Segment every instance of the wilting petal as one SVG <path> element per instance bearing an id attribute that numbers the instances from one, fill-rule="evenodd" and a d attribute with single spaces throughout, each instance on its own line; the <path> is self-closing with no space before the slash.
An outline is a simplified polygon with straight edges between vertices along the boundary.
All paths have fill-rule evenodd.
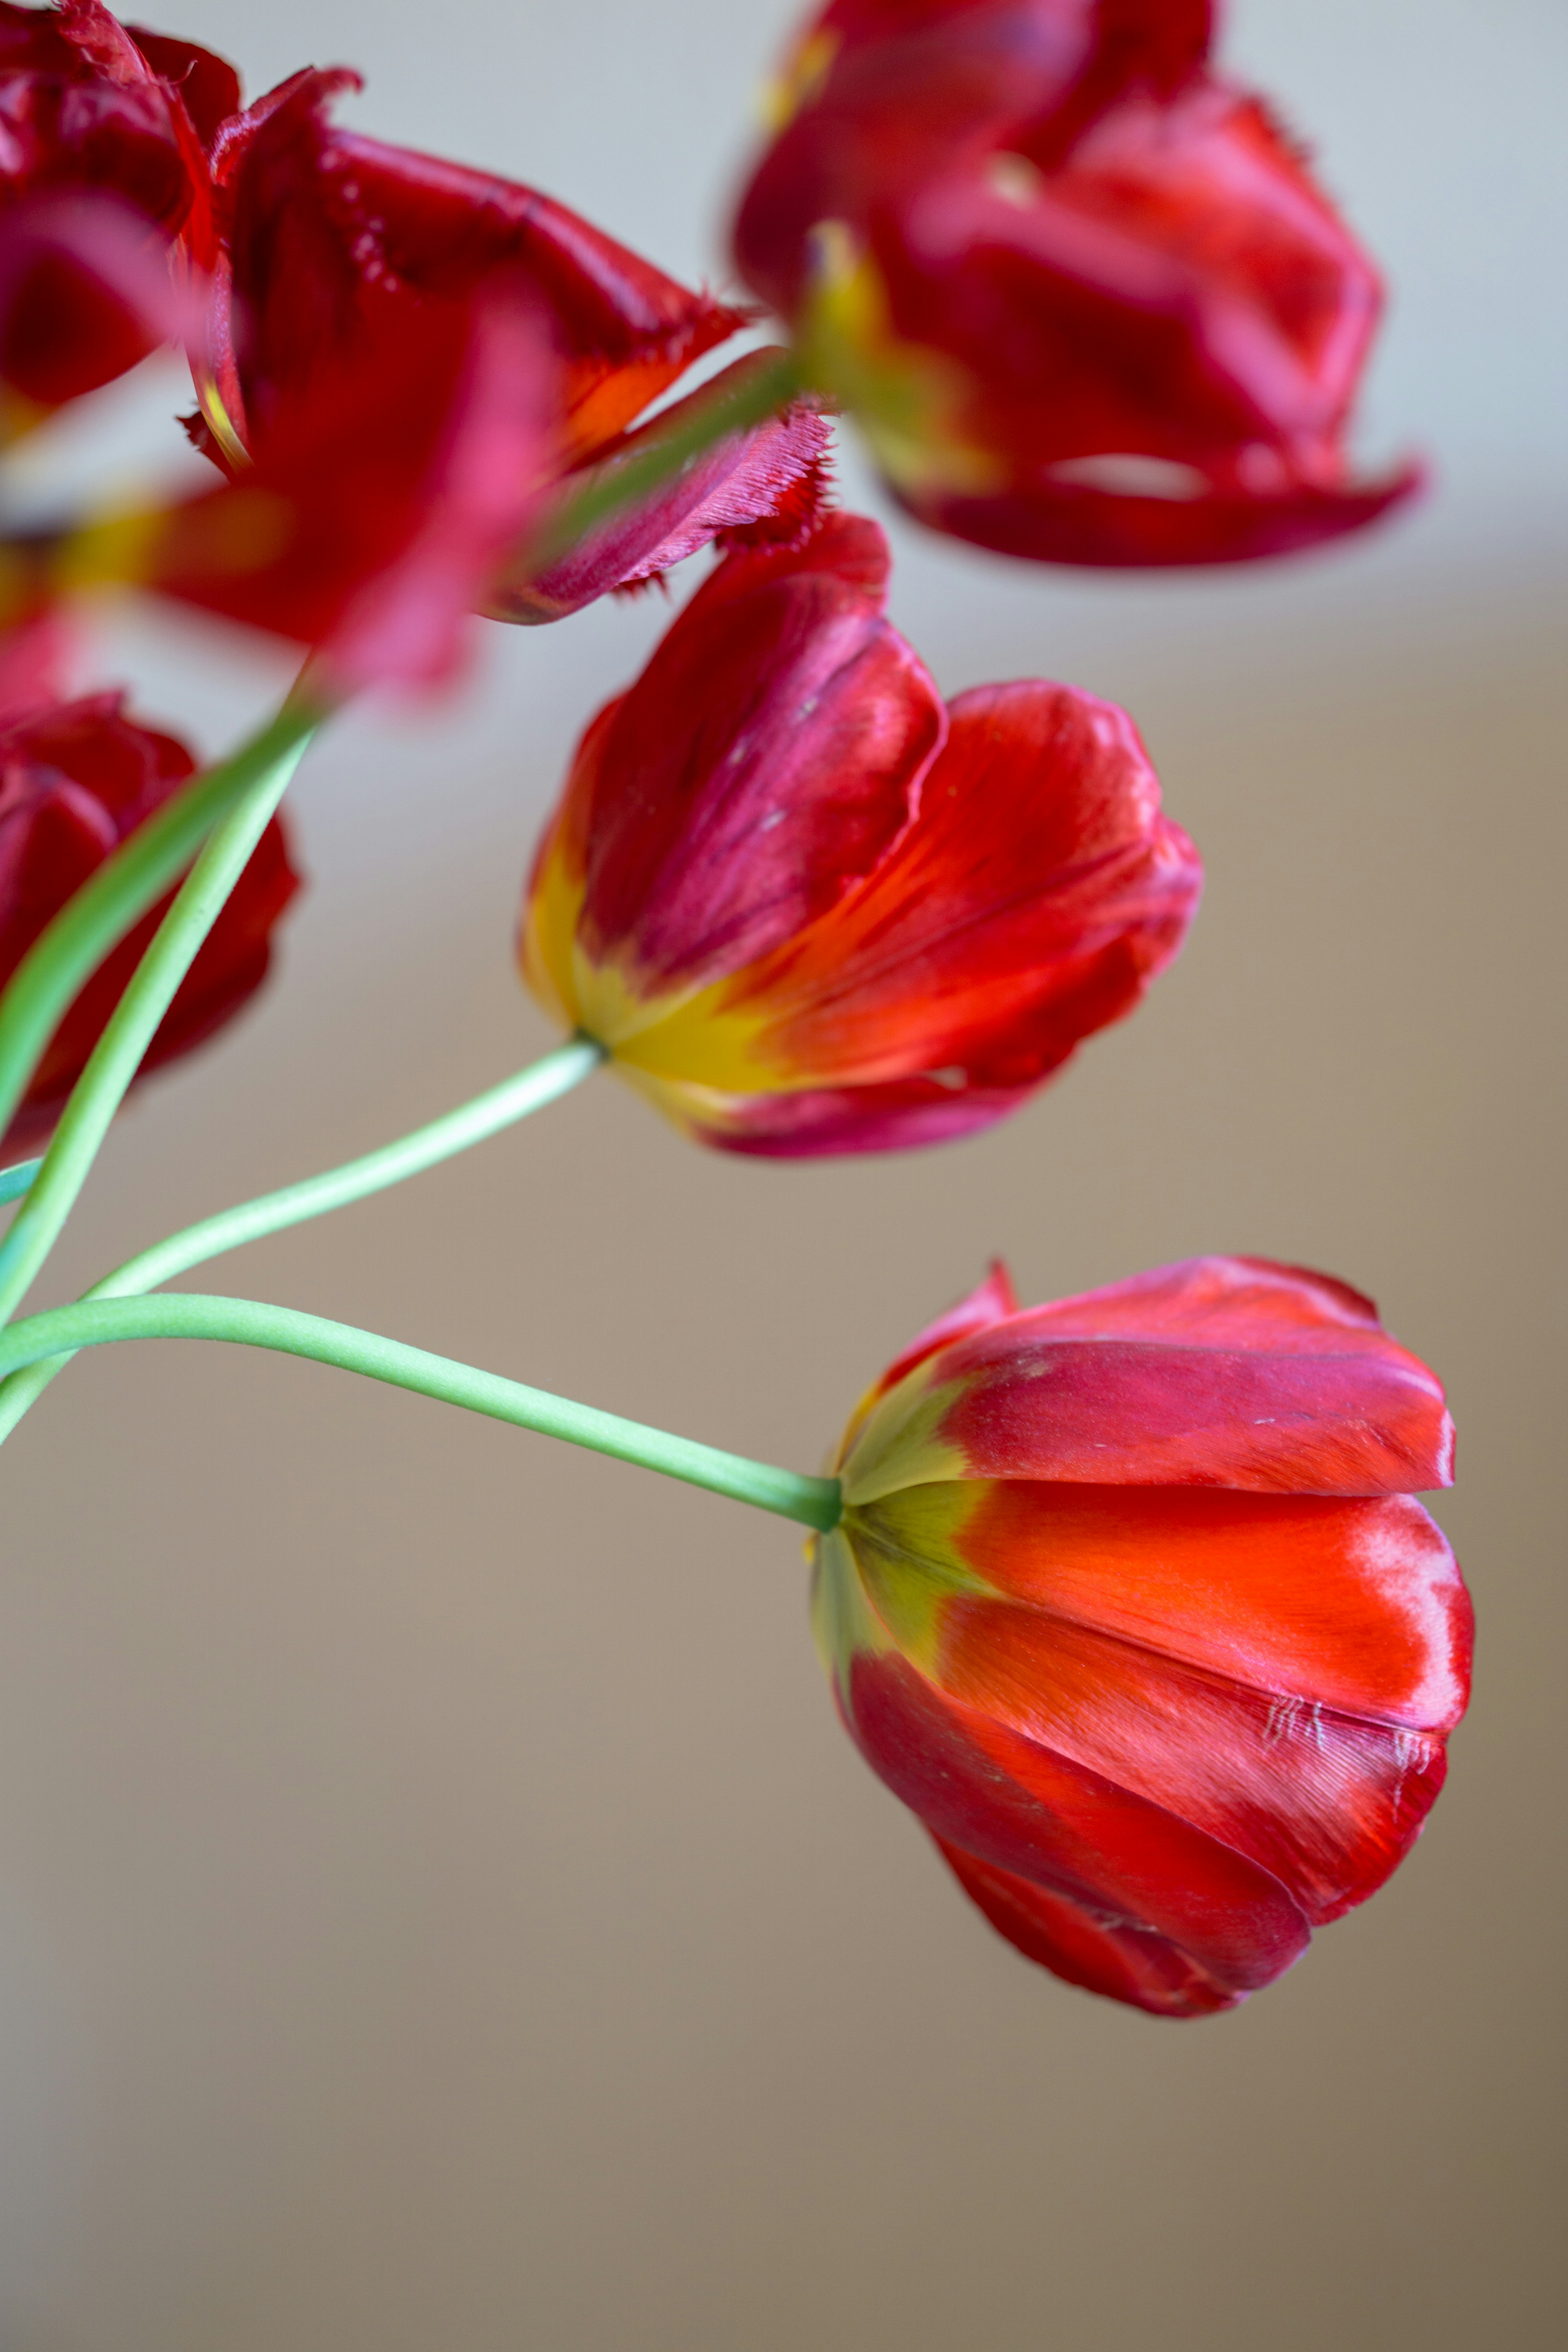
<path id="1" fill-rule="evenodd" d="M 1064 1061 L 1085 1034 L 1123 1013 L 1179 948 L 1201 890 L 1201 865 L 1187 837 L 1159 814 L 1159 786 L 1131 723 L 1119 709 L 1068 688 L 1034 682 L 973 690 L 951 705 L 949 740 L 922 786 L 919 818 L 833 920 L 787 945 L 737 982 L 728 1003 L 756 1013 L 761 1026 L 752 1051 L 826 1080 L 851 1072 L 862 1086 L 919 1079 L 940 1090 L 1030 1088 Z"/>
<path id="2" fill-rule="evenodd" d="M 796 543 L 819 520 L 831 431 L 828 421 L 808 402 L 797 402 L 777 415 L 730 435 L 692 460 L 659 490 L 629 503 L 590 531 L 564 556 L 540 573 L 522 572 L 493 592 L 487 610 L 495 618 L 528 624 L 559 620 L 606 593 L 648 583 L 716 539 Z M 673 429 L 722 388 L 736 389 L 774 355 L 769 352 L 740 361 L 699 392 L 664 411 L 649 425 L 624 437 L 603 465 L 566 476 L 557 494 L 567 497 L 615 475 L 645 450 L 651 437 Z"/>

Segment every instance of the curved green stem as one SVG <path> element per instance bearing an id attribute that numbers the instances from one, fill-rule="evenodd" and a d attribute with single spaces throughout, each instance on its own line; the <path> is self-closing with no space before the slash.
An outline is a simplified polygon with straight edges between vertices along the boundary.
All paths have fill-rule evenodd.
<path id="1" fill-rule="evenodd" d="M 36 1158 L 0 1170 L 0 1206 L 5 1205 L 20 1198 L 28 1192 L 42 1165 L 41 1160 Z"/>
<path id="2" fill-rule="evenodd" d="M 0 997 L 0 1134 L 7 1128 L 35 1068 L 65 1013 L 106 953 L 158 899 L 190 860 L 203 840 L 249 785 L 292 751 L 296 757 L 323 713 L 293 697 L 274 719 L 231 759 L 194 779 L 121 845 L 59 912 L 22 961 Z"/>
<path id="3" fill-rule="evenodd" d="M 216 1213 L 175 1234 L 125 1262 L 85 1294 L 88 1300 L 143 1295 L 193 1266 L 243 1244 L 335 1210 L 406 1180 L 488 1139 L 576 1087 L 605 1059 L 605 1049 L 595 1041 L 577 1036 L 490 1089 L 405 1137 L 334 1169 Z M 43 1391 L 71 1360 L 66 1354 L 40 1360 L 0 1381 L 0 1443 L 4 1442 Z M 8 1177 L 26 1173 L 23 1169 L 0 1174 L 0 1199 Z"/>
<path id="4" fill-rule="evenodd" d="M 345 1325 L 265 1303 L 196 1294 L 167 1294 L 150 1297 L 82 1302 L 30 1317 L 0 1335 L 0 1375 L 58 1353 L 137 1338 L 199 1339 L 258 1346 L 321 1361 L 660 1472 L 821 1530 L 836 1526 L 842 1510 L 839 1483 L 751 1461 Z"/>
<path id="5" fill-rule="evenodd" d="M 80 1190 L 110 1124 L 177 990 L 253 853 L 323 715 L 320 708 L 293 700 L 237 759 L 202 782 L 210 836 L 117 1005 L 68 1104 L 39 1171 L 0 1247 L 0 1323 L 11 1316 L 47 1255 Z M 153 901 L 192 846 L 189 789 L 132 838 L 69 904 L 16 977 L 23 982 L 34 959 L 75 915 L 73 961 L 84 978 L 106 946 Z M 79 912 L 114 867 L 141 844 L 133 887 L 121 873 L 113 887 L 98 893 L 91 926 Z M 162 824 L 164 828 L 150 856 L 145 838 Z M 172 828 L 163 820 L 183 808 L 185 812 Z M 216 776 L 226 779 L 221 794 L 210 793 Z M 35 1005 L 39 992 L 33 986 L 26 1001 Z M 39 1051 L 54 1024 L 44 1025 Z"/>

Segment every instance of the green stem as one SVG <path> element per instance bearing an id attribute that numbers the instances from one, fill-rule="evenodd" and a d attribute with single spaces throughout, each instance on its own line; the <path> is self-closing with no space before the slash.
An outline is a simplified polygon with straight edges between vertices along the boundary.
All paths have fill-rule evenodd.
<path id="1" fill-rule="evenodd" d="M 635 455 L 594 469 L 585 484 L 556 509 L 528 550 L 526 568 L 530 575 L 543 572 L 607 518 L 664 485 L 694 458 L 731 434 L 759 422 L 784 407 L 801 389 L 798 369 L 793 354 L 782 350 L 740 386 L 695 409 L 681 425 L 659 435 L 655 428 Z"/>
<path id="2" fill-rule="evenodd" d="M 293 697 L 274 719 L 231 759 L 194 779 L 122 844 L 60 911 L 21 962 L 0 998 L 0 1134 L 8 1126 L 35 1068 L 65 1013 L 107 952 L 158 899 L 192 858 L 202 841 L 250 783 L 307 739 L 323 714 Z"/>
<path id="3" fill-rule="evenodd" d="M 5 1205 L 26 1194 L 37 1174 L 42 1164 L 40 1158 L 17 1163 L 0 1171 L 0 1206 Z"/>
<path id="4" fill-rule="evenodd" d="M 169 1006 L 259 841 L 323 714 L 318 707 L 293 700 L 247 748 L 204 782 L 210 836 L 122 995 L 72 1094 L 37 1177 L 0 1247 L 0 1324 L 8 1318 L 42 1265 L 74 1203 L 114 1116 Z M 76 915 L 122 856 L 142 845 L 133 888 L 123 881 L 98 897 L 89 927 L 79 915 L 73 935 L 73 981 L 89 973 L 106 945 L 153 903 L 193 846 L 188 812 L 172 829 L 163 822 L 191 798 L 188 791 L 135 835 L 66 908 L 63 919 Z M 17 973 L 19 982 L 61 926 L 58 920 Z M 150 855 L 144 838 L 162 824 L 164 831 Z M 226 778 L 222 793 L 211 793 L 216 775 Z M 40 1049 L 53 1028 L 52 1020 L 43 1028 Z"/>
<path id="5" fill-rule="evenodd" d="M 807 1476 L 729 1454 L 345 1325 L 264 1303 L 198 1294 L 166 1294 L 149 1297 L 83 1302 L 33 1316 L 0 1335 L 0 1375 L 58 1353 L 139 1338 L 199 1339 L 257 1346 L 318 1360 L 647 1467 L 822 1530 L 837 1526 L 842 1508 L 838 1481 Z"/>
<path id="6" fill-rule="evenodd" d="M 332 1170 L 212 1215 L 141 1252 L 91 1287 L 87 1300 L 140 1296 L 217 1255 L 344 1206 L 406 1180 L 486 1139 L 579 1085 L 605 1057 L 595 1040 L 573 1038 L 518 1074 L 407 1136 Z M 70 1357 L 61 1354 L 38 1361 L 0 1381 L 0 1444 L 5 1440 L 53 1379 L 65 1370 Z M 8 1177 L 26 1175 L 23 1168 L 0 1174 L 0 1200 Z"/>

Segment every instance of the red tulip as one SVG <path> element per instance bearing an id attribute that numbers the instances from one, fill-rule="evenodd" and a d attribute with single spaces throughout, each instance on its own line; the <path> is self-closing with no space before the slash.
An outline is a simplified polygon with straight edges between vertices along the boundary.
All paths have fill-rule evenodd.
<path id="1" fill-rule="evenodd" d="M 1263 103 L 1206 68 L 1207 9 L 1142 0 L 837 1 L 799 44 L 783 98 L 784 126 L 744 194 L 734 238 L 742 275 L 794 325 L 808 371 L 858 415 L 902 502 L 935 527 L 1019 556 L 1100 565 L 1193 563 L 1275 555 L 1369 522 L 1415 487 L 1412 467 L 1372 482 L 1352 478 L 1342 443 L 1383 299 L 1376 273 Z"/>
<path id="2" fill-rule="evenodd" d="M 1320 1926 L 1373 1894 L 1408 1852 L 1444 1780 L 1446 1739 L 1468 1701 L 1470 1604 L 1447 1542 L 1413 1492 L 1450 1483 L 1453 1436 L 1437 1380 L 1381 1328 L 1372 1304 L 1331 1278 L 1254 1259 L 1194 1259 L 1054 1305 L 1019 1311 L 1004 1271 L 920 1338 L 863 1400 L 839 1449 L 846 1511 L 838 1529 L 817 1539 L 814 1622 L 847 1726 L 873 1769 L 921 1818 L 964 1887 L 1004 1937 L 1067 1980 L 1166 2016 L 1229 2008 L 1290 1966 Z"/>
<path id="3" fill-rule="evenodd" d="M 531 301 L 512 282 L 498 276 L 463 300 L 432 300 L 424 306 L 416 336 L 391 317 L 375 319 L 317 371 L 310 398 L 281 406 L 255 438 L 255 459 L 223 487 L 152 520 L 143 547 L 132 550 L 126 572 L 165 594 L 322 649 L 318 677 L 326 691 L 341 694 L 378 680 L 432 685 L 451 676 L 460 658 L 466 616 L 479 604 L 537 515 L 545 483 L 555 371 Z"/>
<path id="4" fill-rule="evenodd" d="M 835 514 L 804 547 L 731 554 L 678 617 L 640 679 L 589 728 L 530 883 L 521 953 L 529 984 L 559 1018 L 601 1040 L 626 1076 L 700 1139 L 746 1152 L 800 1154 L 910 1146 L 983 1127 L 1024 1099 L 1089 1034 L 1129 1010 L 1182 943 L 1202 875 L 1192 843 L 1160 814 L 1158 783 L 1125 713 L 1070 688 L 1037 682 L 974 688 L 946 709 L 922 665 L 884 617 L 888 547 L 875 523 Z"/>
<path id="5" fill-rule="evenodd" d="M 565 488 L 580 469 L 615 460 L 635 419 L 697 359 L 731 336 L 749 316 L 687 289 L 536 190 L 345 131 L 330 121 L 329 102 L 359 77 L 340 70 L 299 74 L 226 128 L 215 152 L 225 232 L 205 358 L 197 367 L 209 454 L 234 467 L 316 404 L 324 373 L 361 349 L 393 352 L 421 340 L 431 307 L 469 300 L 479 284 L 510 278 L 531 294 L 559 364 L 550 473 Z M 810 404 L 797 404 L 787 416 L 731 438 L 652 502 L 633 509 L 540 583 L 517 569 L 495 583 L 487 607 L 500 618 L 552 619 L 614 588 L 640 582 L 715 536 L 773 516 L 784 503 L 806 501 L 808 521 L 827 428 Z"/>
<path id="6" fill-rule="evenodd" d="M 58 667 L 62 649 L 52 621 L 0 638 L 0 986 L 5 983 L 56 913 L 114 849 L 154 813 L 193 772 L 194 761 L 182 742 L 129 719 L 118 693 L 65 701 L 59 692 Z M 231 1019 L 259 987 L 268 967 L 271 930 L 298 886 L 281 823 L 274 819 L 174 998 L 142 1065 L 143 1072 L 191 1050 Z M 67 1013 L 0 1147 L 14 1155 L 34 1147 L 49 1132 L 170 902 L 165 898 L 111 950 Z"/>
<path id="7" fill-rule="evenodd" d="M 0 5 L 0 229 L 5 313 L 0 373 L 12 393 L 44 411 L 95 388 L 133 365 L 170 332 L 168 264 L 177 246 L 204 264 L 215 250 L 211 194 L 204 141 L 238 103 L 238 80 L 225 61 L 191 44 L 124 27 L 98 0 L 64 0 L 52 11 Z M 60 226 L 72 217 L 70 203 L 97 198 L 127 255 L 119 275 L 145 284 L 115 289 Z M 42 218 L 18 251 L 14 236 L 37 212 Z"/>
<path id="8" fill-rule="evenodd" d="M 383 319 L 320 372 L 311 399 L 284 410 L 258 438 L 254 460 L 218 488 L 172 506 L 99 518 L 58 532 L 0 542 L 0 616 L 14 623 L 86 586 L 129 583 L 318 649 L 312 691 L 327 703 L 377 681 L 418 686 L 446 681 L 460 662 L 467 615 L 486 599 L 510 553 L 533 526 L 545 488 L 554 368 L 526 293 L 503 278 L 481 286 L 468 300 L 426 304 L 416 338 Z"/>

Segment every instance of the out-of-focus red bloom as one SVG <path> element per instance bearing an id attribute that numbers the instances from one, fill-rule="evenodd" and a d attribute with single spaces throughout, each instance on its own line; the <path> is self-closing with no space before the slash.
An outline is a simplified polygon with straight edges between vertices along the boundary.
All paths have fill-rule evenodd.
<path id="1" fill-rule="evenodd" d="M 164 803 L 193 772 L 194 761 L 183 743 L 129 719 L 118 693 L 66 701 L 60 696 L 58 666 L 63 651 L 56 623 L 48 620 L 0 638 L 0 985 L 4 984 L 55 915 L 110 854 Z M 234 1016 L 261 984 L 268 967 L 271 930 L 298 886 L 282 824 L 275 818 L 193 964 L 144 1058 L 143 1072 L 192 1050 Z M 37 1145 L 52 1127 L 171 901 L 166 897 L 117 945 L 86 983 L 57 1031 L 0 1149 L 14 1156 Z"/>
<path id="2" fill-rule="evenodd" d="M 258 438 L 255 459 L 215 490 L 165 508 L 110 516 L 67 530 L 0 545 L 0 616 L 14 622 L 84 587 L 130 583 L 319 650 L 312 691 L 327 702 L 377 682 L 418 686 L 444 682 L 459 663 L 467 615 L 485 600 L 507 557 L 531 529 L 545 489 L 554 366 L 525 289 L 491 280 L 466 301 L 431 301 L 414 337 L 394 321 L 380 320 L 320 372 L 310 400 L 285 408 Z"/>
<path id="3" fill-rule="evenodd" d="M 1470 1606 L 1447 1541 L 1413 1494 L 1451 1481 L 1452 1432 L 1436 1377 L 1383 1332 L 1372 1304 L 1331 1279 L 1261 1260 L 1195 1259 L 1054 1305 L 1019 1311 L 1004 1271 L 920 1338 L 861 1402 L 839 1450 L 846 1509 L 839 1528 L 817 1540 L 814 1622 L 847 1726 L 873 1769 L 921 1819 L 964 1887 L 1004 1937 L 1067 1980 L 1166 2016 L 1226 2009 L 1283 1972 L 1320 1926 L 1367 1899 L 1406 1855 L 1444 1780 L 1446 1739 L 1468 1702 Z"/>
<path id="4" fill-rule="evenodd" d="M 205 267 L 215 252 L 213 210 L 205 142 L 239 102 L 238 79 L 222 59 L 191 44 L 123 26 L 98 0 L 63 0 L 51 11 L 0 4 L 0 246 L 5 280 L 0 375 L 15 397 L 45 411 L 110 381 L 145 355 L 168 332 L 168 266 L 177 246 Z M 96 198 L 118 226 L 119 247 L 108 277 L 87 236 L 68 234 L 74 204 Z M 100 243 L 116 234 L 100 227 Z"/>
<path id="5" fill-rule="evenodd" d="M 458 664 L 464 625 L 535 519 L 546 485 L 555 364 L 526 291 L 497 278 L 464 299 L 424 305 L 416 335 L 390 317 L 372 321 L 316 374 L 310 398 L 281 406 L 255 438 L 256 459 L 222 488 L 157 517 L 133 572 L 163 593 L 323 649 L 319 678 L 329 692 L 344 693 L 374 682 L 440 683 Z"/>
<path id="6" fill-rule="evenodd" d="M 734 240 L 742 275 L 793 324 L 813 378 L 856 411 L 898 496 L 935 528 L 1026 558 L 1107 565 L 1209 562 L 1278 554 L 1359 528 L 1414 488 L 1414 468 L 1365 483 L 1351 477 L 1342 443 L 1383 299 L 1377 274 L 1265 105 L 1207 68 L 1208 9 L 1135 0 L 837 0 L 799 42 L 780 97 L 781 130 L 742 198 Z"/>
<path id="7" fill-rule="evenodd" d="M 976 1129 L 1016 1105 L 1090 1033 L 1128 1011 L 1179 947 L 1197 898 L 1202 871 L 1192 843 L 1160 814 L 1158 782 L 1126 714 L 1087 695 L 1038 681 L 977 688 L 945 708 L 923 666 L 884 617 L 888 546 L 875 523 L 836 514 L 803 547 L 731 554 L 676 620 L 640 679 L 589 727 L 529 886 L 522 943 L 524 974 L 547 1007 L 605 1044 L 624 1074 L 700 1139 L 746 1152 L 800 1154 L 910 1146 Z"/>
<path id="8" fill-rule="evenodd" d="M 569 489 L 577 472 L 616 459 L 635 420 L 698 359 L 745 325 L 748 315 L 689 290 L 540 192 L 342 129 L 329 119 L 330 101 L 359 78 L 343 70 L 299 74 L 225 128 L 214 151 L 223 237 L 206 348 L 196 368 L 209 454 L 233 467 L 314 406 L 326 372 L 359 352 L 419 341 L 431 307 L 464 302 L 499 274 L 529 289 L 560 369 L 550 472 Z M 645 508 L 635 509 L 543 582 L 499 583 L 488 607 L 500 618 L 550 620 L 615 587 L 638 583 L 723 531 L 766 520 L 810 493 L 808 521 L 828 429 L 810 404 L 800 403 L 785 417 L 733 436 Z"/>

